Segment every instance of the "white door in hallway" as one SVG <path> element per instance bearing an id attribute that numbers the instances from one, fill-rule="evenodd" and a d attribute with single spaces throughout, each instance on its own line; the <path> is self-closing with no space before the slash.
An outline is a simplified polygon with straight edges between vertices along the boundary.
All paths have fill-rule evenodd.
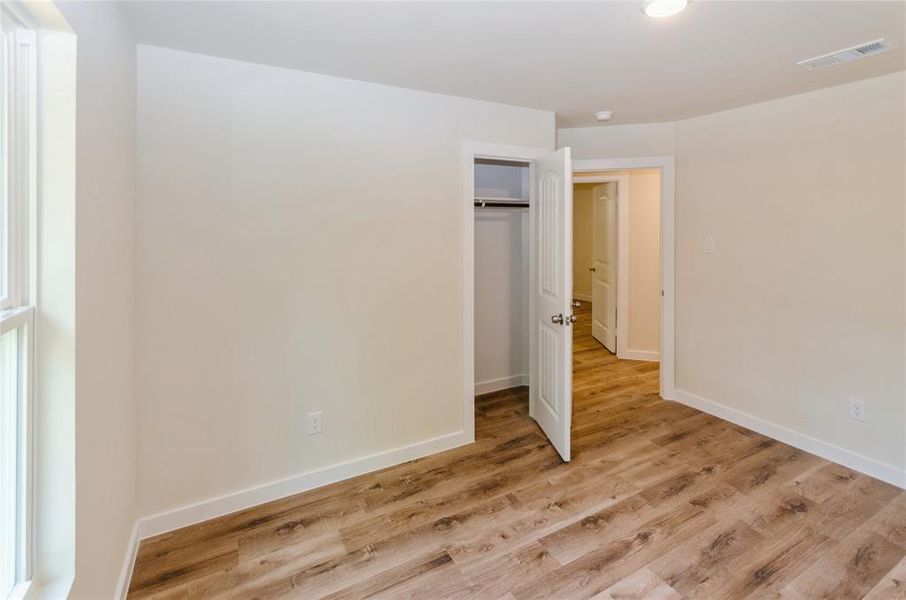
<path id="1" fill-rule="evenodd" d="M 535 201 L 531 211 L 532 229 L 532 270 L 531 381 L 530 412 L 565 462 L 570 460 L 570 433 L 572 410 L 572 328 L 573 317 L 571 311 L 572 289 L 572 174 L 569 148 L 564 148 L 537 160 L 534 168 Z"/>
<path id="2" fill-rule="evenodd" d="M 615 183 L 609 183 L 593 188 L 593 211 L 594 231 L 593 235 L 592 294 L 592 336 L 613 353 L 616 353 L 617 295 L 617 196 Z"/>

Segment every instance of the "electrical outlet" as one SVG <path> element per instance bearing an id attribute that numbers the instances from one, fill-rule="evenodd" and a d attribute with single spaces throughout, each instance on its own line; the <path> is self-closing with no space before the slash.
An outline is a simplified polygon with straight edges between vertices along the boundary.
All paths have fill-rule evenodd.
<path id="1" fill-rule="evenodd" d="M 307 419 L 306 430 L 306 434 L 309 435 L 319 434 L 323 432 L 323 422 L 322 411 L 309 413 Z"/>
<path id="2" fill-rule="evenodd" d="M 715 242 L 713 237 L 706 237 L 703 241 L 703 252 L 706 254 L 713 254 L 715 250 Z"/>
<path id="3" fill-rule="evenodd" d="M 867 414 L 864 400 L 856 398 L 850 398 L 849 403 L 849 414 L 850 418 L 860 421 L 867 421 Z"/>

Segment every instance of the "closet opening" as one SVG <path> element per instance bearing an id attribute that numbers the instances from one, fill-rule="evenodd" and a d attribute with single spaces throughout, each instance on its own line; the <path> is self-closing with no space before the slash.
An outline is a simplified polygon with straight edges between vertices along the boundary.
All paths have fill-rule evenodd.
<path id="1" fill-rule="evenodd" d="M 528 406 L 530 332 L 529 300 L 531 241 L 530 218 L 531 172 L 530 162 L 475 158 L 474 164 L 474 341 L 475 396 L 510 390 L 524 397 Z"/>

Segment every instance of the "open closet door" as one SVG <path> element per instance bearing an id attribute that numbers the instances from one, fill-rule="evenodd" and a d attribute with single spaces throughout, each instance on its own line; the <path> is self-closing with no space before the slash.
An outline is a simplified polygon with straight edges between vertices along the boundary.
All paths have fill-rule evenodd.
<path id="1" fill-rule="evenodd" d="M 571 313 L 572 284 L 572 180 L 570 149 L 564 148 L 536 160 L 534 174 L 535 194 L 531 212 L 532 228 L 531 297 L 532 303 L 531 344 L 531 389 L 530 412 L 565 462 L 570 460 L 570 433 L 572 410 L 572 325 L 575 319 Z"/>

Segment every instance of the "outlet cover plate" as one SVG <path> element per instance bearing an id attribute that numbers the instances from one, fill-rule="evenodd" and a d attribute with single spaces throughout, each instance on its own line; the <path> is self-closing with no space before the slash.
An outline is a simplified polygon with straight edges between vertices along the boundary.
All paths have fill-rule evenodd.
<path id="1" fill-rule="evenodd" d="M 323 433 L 323 416 L 321 411 L 310 413 L 307 415 L 306 430 L 306 435 L 311 435 Z"/>
<path id="2" fill-rule="evenodd" d="M 856 398 L 850 398 L 849 403 L 849 415 L 852 419 L 864 422 L 867 421 L 867 414 L 864 400 Z"/>

